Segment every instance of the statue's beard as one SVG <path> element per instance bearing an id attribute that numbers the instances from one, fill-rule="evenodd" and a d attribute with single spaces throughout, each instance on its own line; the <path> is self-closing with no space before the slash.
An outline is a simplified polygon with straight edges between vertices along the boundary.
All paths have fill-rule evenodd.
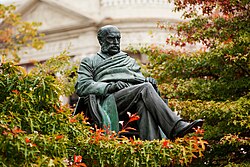
<path id="1" fill-rule="evenodd" d="M 111 55 L 111 56 L 116 54 L 120 52 L 120 49 L 119 45 L 107 45 L 109 46 L 104 45 L 101 47 L 101 51 L 104 53 Z"/>

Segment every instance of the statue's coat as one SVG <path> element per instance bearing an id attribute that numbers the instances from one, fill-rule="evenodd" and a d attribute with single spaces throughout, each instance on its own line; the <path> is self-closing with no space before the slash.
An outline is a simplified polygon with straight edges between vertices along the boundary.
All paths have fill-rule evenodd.
<path id="1" fill-rule="evenodd" d="M 81 97 L 86 96 L 90 94 L 95 94 L 97 98 L 98 108 L 102 117 L 103 125 L 110 128 L 110 129 L 115 131 L 119 131 L 119 124 L 118 114 L 116 106 L 115 99 L 112 94 L 108 94 L 107 91 L 108 86 L 113 82 L 122 81 L 131 84 L 131 85 L 145 82 L 145 78 L 142 74 L 140 70 L 140 66 L 137 64 L 136 60 L 128 56 L 126 52 L 121 52 L 117 54 L 110 57 L 98 52 L 97 54 L 87 57 L 82 59 L 78 73 L 78 78 L 77 82 L 75 86 L 77 95 Z"/>

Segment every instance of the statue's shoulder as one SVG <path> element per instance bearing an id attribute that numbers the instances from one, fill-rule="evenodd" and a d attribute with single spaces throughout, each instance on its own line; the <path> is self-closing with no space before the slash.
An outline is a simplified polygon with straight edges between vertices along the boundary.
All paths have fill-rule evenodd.
<path id="1" fill-rule="evenodd" d="M 96 58 L 97 60 L 99 56 L 96 54 L 89 54 L 91 55 L 84 56 L 81 61 L 81 63 L 85 63 L 84 64 L 86 63 L 90 65 L 94 64 L 92 63 L 96 61 Z"/>
<path id="2" fill-rule="evenodd" d="M 82 60 L 83 61 L 92 61 L 98 57 L 98 55 L 96 54 L 90 54 L 88 55 L 83 57 Z"/>
<path id="3" fill-rule="evenodd" d="M 86 64 L 92 68 L 94 68 L 100 64 L 102 61 L 103 63 L 104 58 L 103 58 L 97 53 L 93 54 L 91 54 L 87 56 L 82 59 L 81 64 Z"/>

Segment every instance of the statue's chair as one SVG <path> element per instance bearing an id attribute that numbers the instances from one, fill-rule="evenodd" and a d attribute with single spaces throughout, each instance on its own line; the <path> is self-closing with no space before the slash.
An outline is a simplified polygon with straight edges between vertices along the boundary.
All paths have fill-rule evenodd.
<path id="1" fill-rule="evenodd" d="M 102 128 L 103 123 L 101 115 L 99 112 L 97 105 L 96 95 L 92 94 L 89 95 L 85 97 L 79 97 L 77 104 L 74 111 L 73 115 L 83 112 L 84 114 L 88 119 L 88 121 L 92 127 Z M 138 138 L 139 136 L 139 132 L 138 127 L 136 121 L 132 122 L 130 122 L 129 126 L 137 130 L 132 130 L 128 132 L 122 132 L 120 135 L 128 137 L 133 137 L 131 136 Z M 129 116 L 126 114 L 122 114 L 124 115 L 119 115 L 119 119 L 120 121 L 124 121 L 125 125 L 129 120 Z M 160 129 L 162 138 L 166 138 L 166 137 Z M 164 99 L 165 103 L 168 104 L 168 100 L 166 99 Z M 122 129 L 122 125 L 120 125 L 120 130 Z M 157 89 L 156 89 L 158 93 L 159 93 Z"/>

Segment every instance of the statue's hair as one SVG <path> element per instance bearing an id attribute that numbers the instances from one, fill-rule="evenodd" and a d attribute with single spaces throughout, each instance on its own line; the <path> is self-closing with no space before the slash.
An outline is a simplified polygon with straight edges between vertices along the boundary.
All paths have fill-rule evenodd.
<path id="1" fill-rule="evenodd" d="M 116 26 L 110 25 L 106 25 L 102 27 L 98 30 L 97 35 L 98 40 L 101 45 L 102 40 L 103 42 L 103 37 L 105 37 L 108 32 L 108 30 L 113 29 L 117 29 L 119 32 L 119 30 Z"/>

